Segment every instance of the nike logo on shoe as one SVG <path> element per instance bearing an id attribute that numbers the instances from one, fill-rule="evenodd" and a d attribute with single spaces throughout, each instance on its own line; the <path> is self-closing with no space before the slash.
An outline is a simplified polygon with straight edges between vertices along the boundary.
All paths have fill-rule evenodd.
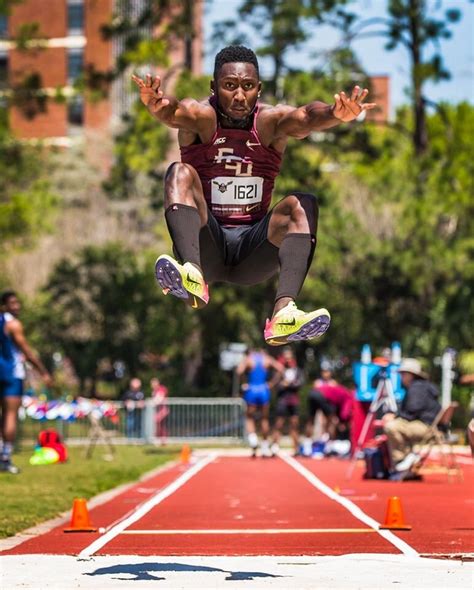
<path id="1" fill-rule="evenodd" d="M 166 255 L 160 255 L 155 264 L 155 276 L 164 294 L 170 294 L 181 299 L 185 300 L 190 307 L 197 309 L 204 307 L 209 302 L 209 296 L 208 285 L 205 283 L 200 271 L 188 262 L 182 265 L 170 256 Z"/>
<path id="2" fill-rule="evenodd" d="M 296 321 L 294 317 L 293 320 L 290 322 L 277 322 L 278 325 L 285 326 L 294 326 L 296 323 Z"/>
<path id="3" fill-rule="evenodd" d="M 188 282 L 189 282 L 196 285 L 200 285 L 200 282 L 198 281 L 193 280 L 190 276 L 188 272 L 187 274 L 187 278 L 186 276 Z"/>

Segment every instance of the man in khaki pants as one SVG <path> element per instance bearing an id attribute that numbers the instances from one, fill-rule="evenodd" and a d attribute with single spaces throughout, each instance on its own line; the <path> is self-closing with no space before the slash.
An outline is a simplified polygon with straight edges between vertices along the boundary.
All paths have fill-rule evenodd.
<path id="1" fill-rule="evenodd" d="M 397 416 L 392 415 L 384 417 L 384 429 L 388 438 L 396 471 L 406 471 L 418 462 L 420 456 L 412 451 L 413 445 L 422 440 L 441 407 L 438 401 L 439 391 L 437 387 L 428 380 L 428 375 L 422 370 L 420 362 L 415 359 L 407 358 L 402 361 L 399 371 L 401 375 L 402 383 L 406 390 L 406 394 L 402 402 Z"/>

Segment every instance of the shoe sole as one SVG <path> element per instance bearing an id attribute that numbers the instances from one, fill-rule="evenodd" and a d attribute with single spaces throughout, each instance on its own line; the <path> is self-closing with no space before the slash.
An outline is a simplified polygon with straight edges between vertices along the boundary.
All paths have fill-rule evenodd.
<path id="1" fill-rule="evenodd" d="M 180 272 L 173 260 L 165 256 L 163 256 L 156 261 L 155 268 L 155 275 L 156 279 L 163 291 L 167 291 L 167 293 L 184 300 L 189 305 L 194 308 L 200 308 L 204 307 L 208 304 L 198 296 L 191 293 L 184 287 Z"/>
<path id="2" fill-rule="evenodd" d="M 267 344 L 278 346 L 291 342 L 318 338 L 325 334 L 330 325 L 330 315 L 323 314 L 314 318 L 313 318 L 304 324 L 297 332 L 283 336 L 273 337 L 267 340 L 266 339 Z"/>

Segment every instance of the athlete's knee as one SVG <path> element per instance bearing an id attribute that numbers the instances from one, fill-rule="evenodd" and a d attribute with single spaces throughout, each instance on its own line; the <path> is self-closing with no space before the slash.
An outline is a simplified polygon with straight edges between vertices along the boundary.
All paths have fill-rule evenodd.
<path id="1" fill-rule="evenodd" d="M 165 207 L 175 204 L 184 204 L 200 208 L 204 208 L 205 202 L 200 181 L 196 171 L 191 165 L 180 162 L 174 162 L 167 170 L 165 177 Z"/>
<path id="2" fill-rule="evenodd" d="M 299 209 L 304 211 L 307 217 L 317 217 L 319 209 L 318 201 L 315 195 L 308 193 L 298 193 L 293 194 L 292 196 L 295 200 L 295 206 Z"/>
<path id="3" fill-rule="evenodd" d="M 317 232 L 318 212 L 318 204 L 315 196 L 308 193 L 295 193 L 286 197 L 283 201 L 286 201 L 284 213 L 288 221 L 287 231 L 291 232 L 308 231 L 313 234 Z"/>
<path id="4" fill-rule="evenodd" d="M 188 164 L 180 162 L 173 162 L 168 168 L 165 175 L 165 184 L 173 183 L 177 183 L 182 186 L 183 185 L 190 185 L 195 181 L 196 172 L 194 168 Z"/>

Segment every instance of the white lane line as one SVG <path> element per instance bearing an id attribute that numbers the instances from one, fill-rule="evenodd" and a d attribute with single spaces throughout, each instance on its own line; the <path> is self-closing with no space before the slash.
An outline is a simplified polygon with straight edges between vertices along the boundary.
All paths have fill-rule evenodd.
<path id="1" fill-rule="evenodd" d="M 405 555 L 415 556 L 419 557 L 419 553 L 412 547 L 388 530 L 379 530 L 380 523 L 366 514 L 355 504 L 346 498 L 342 497 L 325 484 L 310 471 L 299 463 L 292 457 L 280 454 L 280 458 L 292 467 L 321 492 L 347 509 L 353 516 L 373 529 L 384 538 L 391 543 Z"/>
<path id="2" fill-rule="evenodd" d="M 316 529 L 293 528 L 291 529 L 172 529 L 158 530 L 160 529 L 139 530 L 132 529 L 123 531 L 121 534 L 126 535 L 184 535 L 235 534 L 298 534 L 343 533 L 373 533 L 378 531 L 368 528 L 338 528 Z"/>
<path id="3" fill-rule="evenodd" d="M 111 529 L 80 552 L 78 556 L 80 558 L 90 557 L 113 539 L 131 525 L 139 520 L 156 506 L 175 492 L 200 471 L 215 459 L 216 454 L 214 453 L 195 464 L 168 486 L 150 498 L 140 506 L 131 514 L 118 523 Z"/>

